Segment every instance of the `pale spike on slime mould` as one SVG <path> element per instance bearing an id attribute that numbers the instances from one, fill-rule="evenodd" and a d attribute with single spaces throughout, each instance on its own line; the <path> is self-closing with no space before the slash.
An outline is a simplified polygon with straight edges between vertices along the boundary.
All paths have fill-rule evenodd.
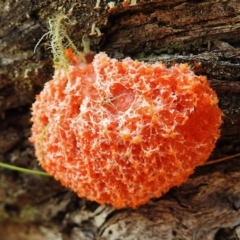
<path id="1" fill-rule="evenodd" d="M 97 26 L 96 28 L 96 23 L 93 23 L 91 29 L 91 31 L 89 35 L 92 36 L 98 35 L 96 36 L 99 37 L 103 36 L 103 32 L 102 34 L 100 30 Z"/>
<path id="2" fill-rule="evenodd" d="M 123 4 L 122 2 L 123 7 L 133 6 L 137 5 L 137 0 L 124 0 Z M 113 9 L 116 3 L 116 1 L 111 1 L 106 4 L 108 5 L 111 10 L 112 7 Z M 101 0 L 96 0 L 96 4 L 94 8 L 95 9 L 99 9 L 101 8 L 100 5 Z"/>

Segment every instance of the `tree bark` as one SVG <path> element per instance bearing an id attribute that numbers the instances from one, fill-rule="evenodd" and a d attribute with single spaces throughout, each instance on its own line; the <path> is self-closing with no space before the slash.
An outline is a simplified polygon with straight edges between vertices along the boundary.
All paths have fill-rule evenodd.
<path id="1" fill-rule="evenodd" d="M 120 59 L 128 56 L 149 62 L 161 61 L 169 65 L 179 62 L 188 62 L 195 73 L 206 75 L 219 97 L 219 105 L 224 113 L 221 135 L 211 159 L 240 153 L 240 43 L 239 39 L 240 29 L 240 2 L 236 0 L 201 0 L 182 0 L 160 1 L 138 0 L 136 5 L 123 7 L 122 1 L 118 1 L 114 8 L 110 9 L 104 0 L 100 1 L 100 8 L 94 9 L 96 1 L 92 0 L 28 1 L 0 0 L 0 161 L 32 169 L 39 169 L 33 146 L 28 140 L 31 134 L 30 109 L 35 96 L 52 77 L 53 67 L 51 51 L 48 47 L 49 41 L 48 37 L 43 38 L 34 52 L 33 50 L 39 40 L 48 30 L 48 21 L 56 12 L 62 12 L 68 16 L 72 23 L 68 33 L 79 49 L 83 34 L 89 34 L 93 23 L 102 31 L 103 36 L 91 36 L 91 47 L 95 52 L 106 51 L 109 55 Z M 136 209 L 127 209 L 117 210 L 109 206 L 100 206 L 96 203 L 79 198 L 50 177 L 30 175 L 0 168 L 0 240 L 39 239 L 87 240 L 124 239 L 174 239 L 235 240 L 240 238 L 240 209 L 240 157 L 217 164 L 198 167 L 186 184 L 172 189 L 160 199 L 153 199 L 147 204 Z"/>

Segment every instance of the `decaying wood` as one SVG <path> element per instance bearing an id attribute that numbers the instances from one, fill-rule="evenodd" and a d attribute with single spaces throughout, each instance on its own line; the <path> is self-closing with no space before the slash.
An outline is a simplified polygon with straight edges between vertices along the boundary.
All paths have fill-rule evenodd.
<path id="1" fill-rule="evenodd" d="M 32 169 L 39 168 L 32 146 L 27 139 L 31 135 L 30 108 L 35 96 L 42 88 L 45 82 L 50 80 L 53 72 L 51 51 L 48 47 L 49 41 L 48 37 L 43 38 L 35 52 L 33 50 L 38 41 L 48 30 L 48 21 L 57 11 L 67 14 L 72 23 L 69 29 L 69 35 L 79 49 L 83 34 L 89 34 L 93 23 L 105 34 L 101 37 L 91 36 L 92 49 L 96 51 L 105 51 L 113 57 L 121 58 L 129 56 L 149 62 L 162 61 L 169 65 L 179 62 L 188 62 L 195 73 L 206 75 L 219 96 L 219 105 L 225 114 L 223 118 L 222 135 L 211 158 L 223 157 L 240 151 L 240 2 L 236 0 L 201 0 L 183 0 L 159 1 L 138 0 L 136 6 L 123 7 L 120 0 L 115 7 L 109 10 L 105 1 L 101 0 L 100 9 L 94 9 L 96 0 L 26 1 L 0 0 L 0 161 Z M 94 239 L 104 240 L 109 239 L 167 239 L 202 239 L 207 240 L 236 239 L 240 237 L 239 225 L 240 189 L 240 157 L 226 162 L 197 168 L 195 174 L 182 186 L 174 188 L 160 199 L 154 199 L 147 204 L 135 210 L 129 209 L 116 210 L 109 206 L 102 206 L 79 198 L 73 193 L 62 187 L 51 177 L 36 176 L 0 169 L 0 240 L 39 239 L 87 240 Z"/>

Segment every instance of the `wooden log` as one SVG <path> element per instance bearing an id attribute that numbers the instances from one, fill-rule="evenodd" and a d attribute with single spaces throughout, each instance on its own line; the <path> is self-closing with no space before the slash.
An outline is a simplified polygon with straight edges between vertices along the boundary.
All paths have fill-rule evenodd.
<path id="1" fill-rule="evenodd" d="M 153 1 L 145 0 L 138 0 L 136 5 L 123 7 L 121 0 L 116 2 L 115 7 L 110 9 L 105 0 L 100 1 L 100 8 L 94 9 L 96 0 L 24 1 L 5 0 L 0 2 L 0 161 L 32 169 L 39 169 L 33 147 L 27 139 L 31 135 L 30 108 L 35 96 L 51 78 L 54 69 L 48 35 L 42 39 L 35 51 L 33 51 L 40 38 L 48 31 L 48 21 L 57 11 L 67 15 L 71 22 L 68 34 L 80 50 L 82 35 L 90 33 L 93 24 L 103 32 L 103 36 L 91 36 L 92 49 L 97 52 L 105 51 L 111 56 L 121 59 L 128 56 L 148 62 L 162 61 L 169 65 L 180 62 L 188 62 L 196 74 L 206 75 L 219 97 L 219 105 L 224 113 L 221 137 L 211 158 L 219 158 L 240 152 L 240 44 L 239 40 L 240 28 L 240 2 L 236 0 L 204 0 L 200 1 L 188 0 Z M 84 240 L 97 239 L 101 240 L 110 239 L 200 239 L 208 240 L 236 239 L 240 237 L 239 220 L 240 157 L 234 159 L 221 163 L 199 167 L 186 183 L 179 187 L 174 188 L 161 198 L 152 200 L 147 204 L 136 209 L 125 209 L 117 210 L 109 206 L 102 206 L 79 198 L 72 192 L 62 187 L 52 177 L 34 176 L 0 168 L 0 240 L 39 239 L 77 239 Z"/>

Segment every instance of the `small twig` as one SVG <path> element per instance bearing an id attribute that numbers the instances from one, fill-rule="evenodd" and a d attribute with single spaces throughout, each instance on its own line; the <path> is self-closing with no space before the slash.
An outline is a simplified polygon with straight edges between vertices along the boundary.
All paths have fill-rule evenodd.
<path id="1" fill-rule="evenodd" d="M 37 175 L 50 176 L 48 173 L 42 171 L 32 170 L 20 167 L 18 167 L 13 165 L 2 163 L 0 161 L 0 167 L 2 167 L 8 169 L 17 171 L 25 173 Z"/>
<path id="2" fill-rule="evenodd" d="M 231 159 L 236 157 L 240 157 L 240 153 L 236 154 L 230 156 L 224 157 L 214 160 L 209 161 L 204 164 L 203 165 L 203 166 L 217 163 Z"/>
<path id="3" fill-rule="evenodd" d="M 39 175 L 51 177 L 49 176 L 52 176 L 47 173 L 42 171 L 32 170 L 20 167 L 15 166 L 13 165 L 2 163 L 0 161 L 0 167 L 4 168 L 21 172 L 29 174 Z M 240 157 L 240 153 L 221 158 L 207 162 L 201 166 L 209 165 L 225 161 L 236 157 Z"/>

